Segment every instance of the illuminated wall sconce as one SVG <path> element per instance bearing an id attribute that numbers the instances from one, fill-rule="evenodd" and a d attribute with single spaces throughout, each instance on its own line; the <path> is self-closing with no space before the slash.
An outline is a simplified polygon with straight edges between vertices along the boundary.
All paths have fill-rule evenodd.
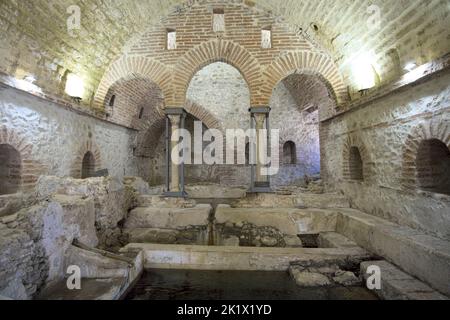
<path id="1" fill-rule="evenodd" d="M 84 84 L 82 79 L 78 76 L 72 73 L 71 73 L 67 75 L 66 85 L 65 88 L 65 92 L 76 101 L 80 102 L 84 94 Z"/>
<path id="2" fill-rule="evenodd" d="M 370 89 L 376 86 L 378 81 L 379 81 L 379 77 L 374 67 L 370 61 L 372 60 L 367 57 L 360 57 L 355 61 L 353 65 L 352 70 L 357 89 L 361 94 L 366 93 Z"/>
<path id="3" fill-rule="evenodd" d="M 411 72 L 412 71 L 417 68 L 417 64 L 415 62 L 411 62 L 409 63 L 404 67 L 405 71 Z"/>

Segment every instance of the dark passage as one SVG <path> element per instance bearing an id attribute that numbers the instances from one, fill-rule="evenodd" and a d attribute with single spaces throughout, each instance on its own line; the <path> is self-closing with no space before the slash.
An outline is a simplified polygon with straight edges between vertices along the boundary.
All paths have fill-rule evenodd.
<path id="1" fill-rule="evenodd" d="M 224 271 L 164 270 L 148 270 L 127 297 L 128 300 L 374 300 L 378 298 L 365 288 L 357 287 L 346 288 L 342 287 L 326 288 L 299 288 L 286 272 Z"/>

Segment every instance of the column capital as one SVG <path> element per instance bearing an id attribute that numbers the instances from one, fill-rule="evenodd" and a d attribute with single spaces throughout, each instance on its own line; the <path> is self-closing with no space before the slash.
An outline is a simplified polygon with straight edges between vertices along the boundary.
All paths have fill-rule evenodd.
<path id="1" fill-rule="evenodd" d="M 186 112 L 184 108 L 180 107 L 168 107 L 164 108 L 164 113 L 167 115 L 181 115 L 185 116 L 186 114 Z"/>
<path id="2" fill-rule="evenodd" d="M 254 116 L 254 118 L 256 122 L 256 129 L 264 129 L 264 122 L 266 119 L 266 113 L 255 113 Z"/>
<path id="3" fill-rule="evenodd" d="M 170 121 L 171 127 L 172 125 L 172 130 L 173 130 L 179 127 L 181 123 L 181 115 L 177 114 L 171 114 L 167 115 L 167 117 Z"/>
<path id="4" fill-rule="evenodd" d="M 256 107 L 251 107 L 249 110 L 250 113 L 255 114 L 269 114 L 271 110 L 272 109 L 268 106 L 254 106 Z"/>

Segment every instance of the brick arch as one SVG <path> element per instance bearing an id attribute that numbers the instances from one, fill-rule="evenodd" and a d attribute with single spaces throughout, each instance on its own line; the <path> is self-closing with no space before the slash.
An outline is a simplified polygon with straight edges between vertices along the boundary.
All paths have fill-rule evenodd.
<path id="1" fill-rule="evenodd" d="M 140 131 L 136 139 L 136 145 L 135 156 L 144 157 L 150 157 L 153 150 L 155 150 L 165 129 L 165 117 L 162 115 L 149 120 L 141 126 Z M 190 114 L 201 121 L 202 121 L 205 126 L 210 129 L 217 129 L 223 132 L 223 128 L 217 118 L 202 106 L 194 102 L 187 100 L 184 106 L 185 110 Z"/>
<path id="2" fill-rule="evenodd" d="M 33 159 L 32 156 L 33 145 L 20 133 L 13 129 L 9 128 L 5 126 L 0 126 L 0 144 L 5 144 L 10 146 L 14 148 L 20 155 L 21 165 L 20 180 L 20 184 L 19 191 L 29 191 L 33 189 L 37 182 L 39 176 L 45 174 L 46 168 L 39 162 Z"/>
<path id="3" fill-rule="evenodd" d="M 417 167 L 416 160 L 420 145 L 422 141 L 436 139 L 442 141 L 450 150 L 450 126 L 448 121 L 431 121 L 433 122 L 424 123 L 417 126 L 412 129 L 405 142 L 402 155 L 402 161 L 401 184 L 404 189 L 411 190 L 418 189 L 417 178 L 416 171 L 417 173 Z"/>
<path id="4" fill-rule="evenodd" d="M 297 51 L 290 52 L 279 57 L 275 60 L 264 70 L 260 93 L 262 98 L 262 105 L 268 105 L 273 91 L 277 84 L 289 75 L 296 73 L 303 73 L 316 75 L 320 77 L 331 90 L 330 91 L 334 96 L 337 103 L 340 104 L 348 100 L 348 95 L 347 90 L 337 66 L 329 57 L 323 54 L 309 51 Z"/>
<path id="5" fill-rule="evenodd" d="M 172 101 L 173 95 L 171 80 L 171 74 L 170 69 L 163 64 L 155 60 L 144 57 L 126 57 L 126 56 L 119 59 L 112 64 L 105 73 L 99 85 L 94 98 L 94 108 L 103 109 L 109 88 L 122 79 L 127 79 L 131 76 L 138 76 L 149 79 L 158 85 L 162 91 L 167 105 L 173 105 Z"/>
<path id="6" fill-rule="evenodd" d="M 71 177 L 75 178 L 80 179 L 82 174 L 82 165 L 84 157 L 87 152 L 91 152 L 94 157 L 95 163 L 95 171 L 99 170 L 102 166 L 101 159 L 101 154 L 99 149 L 95 143 L 91 140 L 93 139 L 89 139 L 80 146 L 76 154 L 70 173 Z"/>
<path id="7" fill-rule="evenodd" d="M 257 59 L 243 47 L 231 41 L 219 39 L 217 39 L 203 43 L 195 47 L 183 55 L 179 60 L 174 70 L 173 80 L 175 93 L 174 106 L 183 106 L 186 101 L 186 95 L 189 84 L 196 73 L 204 67 L 215 62 L 224 62 L 229 64 L 236 68 L 242 75 L 246 81 L 250 91 L 251 101 L 251 105 L 256 105 L 258 97 L 258 93 L 259 83 L 261 78 L 260 65 Z"/>
<path id="8" fill-rule="evenodd" d="M 190 114 L 201 121 L 202 121 L 205 126 L 210 129 L 217 129 L 223 131 L 223 129 L 218 119 L 210 112 L 205 108 L 197 103 L 193 102 L 194 101 L 187 100 L 184 106 L 185 110 Z"/>
<path id="9" fill-rule="evenodd" d="M 372 172 L 373 166 L 373 162 L 368 151 L 363 142 L 358 135 L 352 134 L 354 135 L 349 135 L 347 139 L 344 144 L 343 151 L 343 160 L 342 164 L 343 172 L 343 179 L 351 181 L 352 177 L 350 168 L 352 164 L 351 161 L 351 149 L 355 147 L 358 149 L 361 159 L 362 163 L 363 175 L 363 181 L 369 181 L 373 176 Z"/>

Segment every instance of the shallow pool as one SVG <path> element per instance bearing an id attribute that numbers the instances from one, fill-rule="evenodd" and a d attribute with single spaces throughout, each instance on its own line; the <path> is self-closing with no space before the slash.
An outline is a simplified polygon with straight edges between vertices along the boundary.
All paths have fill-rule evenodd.
<path id="1" fill-rule="evenodd" d="M 133 300 L 375 300 L 378 298 L 367 289 L 360 287 L 307 288 L 299 288 L 286 272 L 232 271 L 163 270 L 155 269 L 146 271 L 140 280 L 128 295 L 126 299 Z"/>

